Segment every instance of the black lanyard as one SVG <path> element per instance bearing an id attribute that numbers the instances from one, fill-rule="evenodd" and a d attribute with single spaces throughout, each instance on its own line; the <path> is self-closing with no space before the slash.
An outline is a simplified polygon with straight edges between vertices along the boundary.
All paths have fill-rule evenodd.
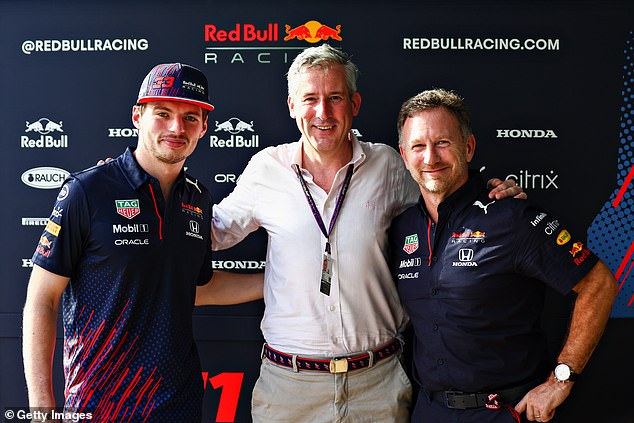
<path id="1" fill-rule="evenodd" d="M 299 165 L 295 164 L 295 169 L 303 189 L 306 198 L 317 223 L 321 231 L 326 238 L 326 253 L 331 254 L 329 238 L 341 208 L 344 199 L 350 184 L 354 166 L 353 164 L 348 165 L 347 172 L 341 189 L 338 195 L 335 208 L 327 231 L 324 222 L 305 181 L 301 174 L 301 171 Z"/>

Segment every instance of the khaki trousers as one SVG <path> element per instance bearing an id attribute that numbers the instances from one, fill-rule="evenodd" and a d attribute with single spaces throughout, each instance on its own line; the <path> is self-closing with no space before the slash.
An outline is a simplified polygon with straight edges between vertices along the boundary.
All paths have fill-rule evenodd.
<path id="1" fill-rule="evenodd" d="M 409 423 L 409 414 L 412 398 L 412 387 L 399 359 L 398 353 L 370 367 L 345 373 L 331 374 L 326 372 L 304 371 L 295 372 L 291 369 L 273 363 L 266 358 L 263 358 L 259 377 L 254 387 L 252 398 L 252 417 L 254 423 L 354 423 L 358 422 L 371 423 Z"/>

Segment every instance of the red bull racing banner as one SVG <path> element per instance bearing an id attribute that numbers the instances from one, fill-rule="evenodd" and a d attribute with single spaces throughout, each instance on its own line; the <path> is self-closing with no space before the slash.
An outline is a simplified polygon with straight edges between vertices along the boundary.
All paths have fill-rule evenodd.
<path id="1" fill-rule="evenodd" d="M 60 230 L 54 220 L 67 211 L 52 207 L 68 174 L 94 166 L 100 158 L 115 157 L 137 142 L 138 132 L 130 117 L 143 76 L 157 63 L 183 62 L 202 70 L 208 78 L 211 103 L 207 131 L 184 166 L 211 191 L 215 204 L 231 193 L 252 155 L 268 147 L 299 140 L 300 133 L 288 110 L 286 73 L 295 56 L 306 48 L 326 43 L 348 52 L 360 70 L 358 89 L 363 101 L 351 130 L 360 141 L 384 143 L 397 149 L 396 118 L 402 101 L 425 89 L 440 87 L 458 91 L 470 106 L 478 146 L 472 165 L 488 178 L 514 179 L 527 192 L 529 199 L 566 221 L 565 227 L 554 220 L 547 229 L 578 265 L 593 252 L 613 271 L 619 290 L 604 337 L 584 375 L 593 382 L 575 384 L 575 392 L 557 414 L 561 422 L 585 421 L 582 403 L 627 404 L 625 381 L 607 370 L 616 362 L 631 370 L 634 347 L 626 342 L 634 331 L 634 124 L 632 119 L 634 56 L 634 3 L 619 0 L 573 2 L 383 1 L 329 3 L 168 1 L 105 2 L 10 0 L 0 2 L 0 38 L 2 94 L 0 100 L 4 153 L 0 158 L 7 202 L 1 209 L 2 268 L 6 277 L 0 288 L 0 409 L 28 406 L 21 358 L 21 323 L 27 283 L 33 267 L 32 254 L 50 255 Z M 259 327 L 265 308 L 262 300 L 240 305 L 195 307 L 193 327 L 202 366 L 204 393 L 203 422 L 249 422 L 252 388 L 258 376 L 263 338 Z M 268 236 L 260 229 L 229 250 L 214 252 L 213 269 L 244 273 L 264 272 Z M 560 347 L 574 298 L 548 291 L 543 323 L 553 361 Z M 118 195 L 112 213 L 121 223 L 111 230 L 133 237 L 148 231 L 147 225 L 138 222 L 145 212 L 142 197 Z M 60 326 L 55 354 L 54 386 L 58 400 L 63 398 L 62 331 Z M 452 235 L 455 242 L 480 242 L 485 234 L 475 230 Z M 426 242 L 414 234 L 406 238 L 401 248 L 410 255 Z M 184 201 L 179 209 L 197 219 L 204 210 Z M 193 219 L 185 230 L 199 238 L 199 228 Z M 610 386 L 605 398 L 595 386 Z"/>

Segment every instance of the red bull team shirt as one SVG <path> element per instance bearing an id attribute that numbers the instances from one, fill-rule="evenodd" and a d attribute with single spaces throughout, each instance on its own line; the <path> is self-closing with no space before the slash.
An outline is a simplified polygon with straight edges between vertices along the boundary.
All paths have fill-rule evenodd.
<path id="1" fill-rule="evenodd" d="M 598 260 L 581 239 L 556 217 L 524 200 L 508 199 L 498 201 L 490 200 L 484 181 L 478 173 L 471 172 L 468 182 L 439 205 L 438 223 L 434 224 L 428 215 L 422 199 L 395 219 L 389 231 L 390 265 L 403 304 L 411 319 L 415 333 L 414 354 L 415 376 L 426 391 L 457 390 L 468 392 L 484 392 L 522 384 L 545 374 L 550 363 L 546 363 L 546 344 L 540 324 L 546 285 L 565 295 L 585 276 Z"/>
<path id="2" fill-rule="evenodd" d="M 62 298 L 64 336 L 65 408 L 93 413 L 95 421 L 199 422 L 201 417 L 202 387 L 200 363 L 192 332 L 192 315 L 196 285 L 206 283 L 212 274 L 210 230 L 212 201 L 209 192 L 196 180 L 182 172 L 174 186 L 170 201 L 164 201 L 158 181 L 143 170 L 129 149 L 114 161 L 71 175 L 60 191 L 51 216 L 33 257 L 34 263 L 54 273 L 71 278 Z"/>

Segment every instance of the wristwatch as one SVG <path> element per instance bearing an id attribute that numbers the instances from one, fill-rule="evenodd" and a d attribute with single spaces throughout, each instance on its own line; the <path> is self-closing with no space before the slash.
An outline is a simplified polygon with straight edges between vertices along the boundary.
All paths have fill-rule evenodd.
<path id="1" fill-rule="evenodd" d="M 556 381 L 564 383 L 569 382 L 573 382 L 577 379 L 577 375 L 570 366 L 564 363 L 558 363 L 553 372 Z"/>

